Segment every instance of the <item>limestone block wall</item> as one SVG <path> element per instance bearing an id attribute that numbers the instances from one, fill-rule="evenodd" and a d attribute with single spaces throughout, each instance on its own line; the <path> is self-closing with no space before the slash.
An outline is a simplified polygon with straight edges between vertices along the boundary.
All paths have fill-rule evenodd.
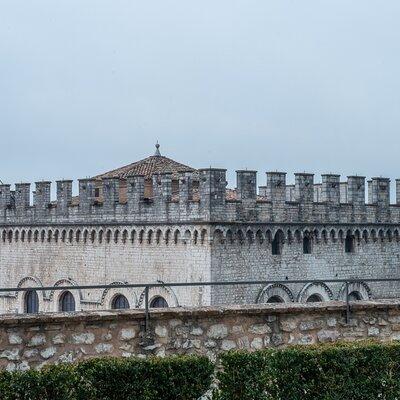
<path id="1" fill-rule="evenodd" d="M 28 287 L 90 285 L 121 283 L 148 283 L 210 281 L 210 259 L 209 242 L 202 226 L 126 226 L 84 226 L 55 227 L 45 226 L 15 228 L 0 241 L 0 281 L 2 287 Z M 132 309 L 143 307 L 144 288 L 132 289 L 111 289 L 105 290 L 72 290 L 77 310 L 104 309 L 111 308 L 111 300 L 118 292 L 126 296 Z M 150 289 L 150 299 L 159 295 L 163 297 L 171 307 L 190 305 L 197 306 L 210 304 L 210 292 L 208 288 L 165 288 Z M 0 293 L 0 312 L 24 312 L 24 293 L 20 292 L 6 294 Z M 39 293 L 39 311 L 57 311 L 61 291 L 43 291 Z"/>
<path id="2" fill-rule="evenodd" d="M 212 287 L 212 304 L 247 304 L 267 302 L 269 298 L 276 295 L 286 302 L 306 302 L 308 297 L 314 294 L 320 295 L 323 300 L 344 300 L 345 288 L 343 283 L 312 284 L 312 280 L 400 278 L 400 241 L 397 229 L 386 228 L 364 225 L 300 225 L 280 224 L 268 225 L 260 224 L 248 225 L 218 224 L 212 232 L 211 261 L 211 277 L 215 281 L 263 280 L 269 281 L 300 280 L 309 280 L 311 283 L 297 284 L 286 284 L 259 286 L 234 286 Z M 395 298 L 400 296 L 400 288 L 398 282 L 369 282 L 355 285 L 350 285 L 349 289 L 358 293 L 361 299 Z M 280 234 L 281 254 L 272 254 L 272 242 Z M 307 236 L 310 241 L 310 253 L 305 255 L 303 240 Z M 353 252 L 346 252 L 346 234 L 350 238 L 353 245 Z"/>
<path id="3" fill-rule="evenodd" d="M 204 354 L 215 360 L 219 352 L 234 349 L 256 350 L 271 347 L 279 347 L 295 344 L 306 344 L 340 341 L 354 341 L 370 338 L 382 341 L 400 340 L 400 302 L 358 302 L 352 304 L 351 317 L 347 324 L 345 303 L 339 302 L 314 304 L 266 305 L 222 308 L 218 307 L 207 307 L 195 309 L 173 309 L 152 311 L 149 327 L 145 332 L 144 312 L 138 310 L 68 314 L 53 314 L 14 316 L 6 316 L 0 320 L 0 367 L 9 370 L 25 370 L 29 368 L 38 368 L 51 363 L 70 362 L 100 356 L 111 356 L 128 357 L 134 355 L 141 357 L 152 355 L 162 356 L 177 354 Z"/>

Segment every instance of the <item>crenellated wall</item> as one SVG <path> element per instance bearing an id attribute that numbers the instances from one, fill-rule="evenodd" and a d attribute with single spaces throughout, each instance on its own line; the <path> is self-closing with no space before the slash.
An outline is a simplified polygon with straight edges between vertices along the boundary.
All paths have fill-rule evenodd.
<path id="1" fill-rule="evenodd" d="M 151 193 L 146 193 L 145 177 L 140 175 L 131 176 L 124 180 L 113 178 L 79 180 L 79 196 L 72 197 L 72 181 L 57 181 L 57 201 L 50 201 L 51 182 L 36 182 L 32 206 L 30 202 L 30 185 L 26 183 L 16 184 L 13 192 L 10 185 L 0 185 L 0 224 L 107 222 L 166 222 L 219 221 L 229 222 L 242 221 L 266 222 L 359 223 L 400 223 L 400 181 L 396 179 L 396 188 L 397 198 L 395 204 L 390 204 L 390 181 L 386 178 L 372 178 L 368 183 L 368 190 L 366 190 L 365 177 L 349 176 L 346 182 L 340 182 L 340 175 L 322 175 L 322 183 L 314 184 L 314 175 L 306 173 L 295 173 L 295 185 L 286 185 L 286 174 L 281 172 L 266 172 L 266 186 L 257 187 L 257 171 L 237 171 L 237 187 L 235 191 L 226 192 L 226 170 L 209 168 L 191 172 L 181 172 L 179 181 L 173 181 L 171 172 L 153 175 Z M 179 187 L 175 190 L 172 185 L 176 183 Z M 368 202 L 366 202 L 366 191 L 368 191 Z"/>
<path id="2" fill-rule="evenodd" d="M 0 185 L 0 286 L 36 286 L 102 284 L 117 282 L 140 283 L 239 280 L 268 280 L 303 279 L 310 280 L 386 278 L 400 277 L 400 180 L 396 180 L 397 204 L 390 204 L 390 181 L 385 178 L 372 178 L 366 186 L 365 177 L 349 176 L 346 182 L 340 182 L 340 175 L 324 174 L 321 183 L 314 183 L 314 174 L 296 173 L 294 185 L 286 185 L 286 172 L 266 172 L 266 185 L 258 189 L 256 171 L 237 170 L 237 189 L 231 190 L 226 188 L 226 170 L 209 168 L 191 172 L 180 172 L 178 180 L 169 173 L 155 174 L 148 180 L 142 174 L 125 178 L 79 179 L 79 197 L 72 196 L 72 180 L 57 181 L 57 201 L 51 202 L 51 182 L 36 182 L 32 205 L 30 203 L 30 184 L 18 183 L 12 191 L 10 185 Z M 343 287 L 328 283 L 319 286 L 295 286 L 285 285 L 266 287 L 165 288 L 164 292 L 151 294 L 161 296 L 171 305 L 198 305 L 265 302 L 274 300 L 307 302 L 314 294 L 324 300 L 342 299 Z M 78 310 L 90 310 L 108 307 L 116 292 L 90 291 L 85 292 L 73 291 Z M 399 297 L 398 284 L 381 283 L 377 284 L 362 284 L 352 290 L 361 298 Z M 0 312 L 24 312 L 25 307 L 22 294 L 0 295 Z M 40 295 L 40 311 L 56 311 L 59 307 L 59 292 Z M 131 308 L 142 307 L 143 291 L 124 292 Z"/>

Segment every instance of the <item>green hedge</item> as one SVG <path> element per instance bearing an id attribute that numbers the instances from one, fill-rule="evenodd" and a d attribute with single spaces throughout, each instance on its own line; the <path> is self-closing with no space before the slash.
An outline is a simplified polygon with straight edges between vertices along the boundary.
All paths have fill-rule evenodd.
<path id="1" fill-rule="evenodd" d="M 254 353 L 234 352 L 225 353 L 221 357 L 222 369 L 217 375 L 219 381 L 219 386 L 214 395 L 214 400 L 344 400 L 400 400 L 400 344 L 396 343 L 387 344 L 371 343 L 366 343 L 293 347 L 281 350 L 265 350 Z"/>
<path id="2" fill-rule="evenodd" d="M 270 349 L 252 353 L 240 352 L 228 352 L 220 356 L 222 368 L 218 368 L 217 376 L 219 383 L 214 392 L 213 400 L 400 400 L 400 343 L 385 344 L 365 342 L 363 343 L 292 347 L 280 350 Z M 210 388 L 215 367 L 206 357 L 194 356 L 178 356 L 176 357 L 140 359 L 136 358 L 101 358 L 84 361 L 76 364 L 64 364 L 48 366 L 39 371 L 33 370 L 22 372 L 0 372 L 0 400 L 186 400 L 197 400 Z"/>
<path id="3" fill-rule="evenodd" d="M 32 370 L 25 372 L 0 372 L 0 400 L 7 400 L 117 400 L 133 399 L 148 400 L 195 400 L 205 393 L 210 386 L 215 366 L 205 357 L 191 356 L 178 357 L 141 359 L 135 358 L 124 359 L 110 358 L 103 358 L 90 360 L 70 365 L 63 364 L 46 367 L 39 371 Z"/>

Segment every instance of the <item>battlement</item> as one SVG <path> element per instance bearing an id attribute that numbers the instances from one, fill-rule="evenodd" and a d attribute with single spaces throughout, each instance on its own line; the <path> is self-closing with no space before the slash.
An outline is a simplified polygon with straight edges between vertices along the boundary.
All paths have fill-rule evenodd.
<path id="1" fill-rule="evenodd" d="M 323 174 L 319 183 L 314 183 L 314 173 L 295 173 L 294 186 L 286 183 L 286 172 L 266 172 L 266 186 L 257 187 L 257 171 L 237 170 L 236 189 L 227 189 L 226 169 L 207 168 L 196 170 L 183 170 L 176 174 L 165 172 L 152 174 L 150 179 L 141 173 L 121 178 L 113 176 L 79 179 L 79 195 L 74 197 L 72 193 L 73 182 L 69 180 L 56 181 L 56 201 L 51 200 L 52 183 L 48 181 L 36 181 L 31 205 L 31 185 L 27 183 L 17 183 L 12 191 L 10 183 L 0 185 L 0 224 L 111 222 L 165 222 L 172 223 L 196 221 L 255 222 L 370 223 L 400 223 L 400 179 L 396 180 L 396 200 L 391 205 L 390 192 L 390 182 L 388 178 L 374 177 L 367 181 L 363 176 L 349 176 L 342 182 L 338 174 Z"/>

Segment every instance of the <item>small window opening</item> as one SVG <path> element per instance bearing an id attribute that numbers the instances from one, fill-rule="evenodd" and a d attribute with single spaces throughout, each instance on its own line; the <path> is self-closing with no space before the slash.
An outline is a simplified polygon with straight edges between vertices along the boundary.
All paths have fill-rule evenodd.
<path id="1" fill-rule="evenodd" d="M 351 291 L 353 292 L 349 293 L 349 301 L 358 301 L 362 300 L 362 297 L 360 293 L 356 291 Z"/>
<path id="2" fill-rule="evenodd" d="M 75 311 L 75 301 L 73 296 L 71 292 L 67 291 L 61 295 L 59 302 L 59 307 L 60 311 L 67 312 L 71 312 Z"/>
<path id="3" fill-rule="evenodd" d="M 39 313 L 39 299 L 36 291 L 34 290 L 30 290 L 26 292 L 25 297 L 25 309 L 24 311 L 29 314 Z"/>
<path id="4" fill-rule="evenodd" d="M 120 295 L 115 296 L 112 302 L 112 309 L 128 309 L 129 307 L 129 303 L 127 299 L 124 295 L 118 294 Z"/>
<path id="5" fill-rule="evenodd" d="M 308 297 L 307 302 L 308 303 L 318 302 L 322 302 L 323 300 L 321 296 L 317 294 L 312 294 L 312 295 Z"/>
<path id="6" fill-rule="evenodd" d="M 168 304 L 166 300 L 162 297 L 160 296 L 156 296 L 150 303 L 150 308 L 168 308 Z"/>
<path id="7" fill-rule="evenodd" d="M 272 254 L 275 255 L 280 255 L 282 254 L 283 244 L 283 235 L 281 231 L 278 231 L 275 235 L 274 239 L 272 242 Z"/>
<path id="8" fill-rule="evenodd" d="M 355 239 L 353 235 L 347 234 L 346 238 L 345 239 L 345 252 L 348 253 L 354 253 L 355 247 L 354 242 L 355 244 Z"/>
<path id="9" fill-rule="evenodd" d="M 309 236 L 305 236 L 303 239 L 303 254 L 311 254 L 312 252 L 312 242 L 310 237 Z"/>
<path id="10" fill-rule="evenodd" d="M 268 298 L 267 303 L 284 303 L 284 301 L 280 296 L 276 295 L 275 295 Z"/>

